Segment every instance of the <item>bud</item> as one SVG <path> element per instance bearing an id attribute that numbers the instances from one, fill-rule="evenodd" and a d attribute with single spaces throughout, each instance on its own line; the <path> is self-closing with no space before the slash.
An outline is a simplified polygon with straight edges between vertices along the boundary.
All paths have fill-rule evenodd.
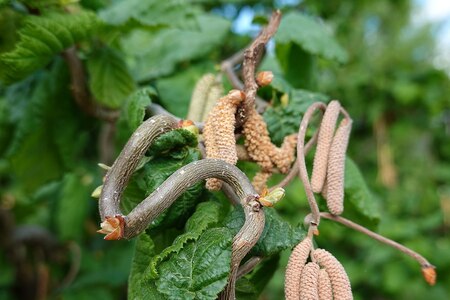
<path id="1" fill-rule="evenodd" d="M 93 192 L 92 191 L 91 197 L 95 198 L 99 198 L 101 194 L 103 185 L 99 185 L 101 186 L 96 187 Z"/>
<path id="2" fill-rule="evenodd" d="M 436 281 L 436 274 L 435 267 L 433 266 L 427 266 L 422 268 L 422 272 L 423 276 L 428 284 L 432 286 L 435 285 Z"/>
<path id="3" fill-rule="evenodd" d="M 283 198 L 285 194 L 285 190 L 283 188 L 279 187 L 277 188 L 276 188 L 272 191 L 267 194 L 268 195 L 263 195 L 263 196 L 259 198 L 259 202 L 264 206 L 268 207 L 272 207 L 274 205 Z"/>
<path id="4" fill-rule="evenodd" d="M 274 76 L 272 72 L 270 71 L 261 71 L 263 72 L 259 72 L 256 77 L 256 83 L 259 85 L 257 86 L 263 87 L 269 85 L 272 81 Z"/>
<path id="5" fill-rule="evenodd" d="M 101 229 L 96 232 L 100 233 L 105 234 L 107 235 L 103 238 L 106 240 L 118 240 L 122 238 L 123 238 L 124 230 L 125 220 L 122 215 L 117 215 L 113 217 L 106 217 L 104 221 L 100 224 L 101 228 Z"/>
<path id="6" fill-rule="evenodd" d="M 107 164 L 99 163 L 98 162 L 98 166 L 102 169 L 108 171 L 112 168 L 111 167 L 106 165 Z"/>
<path id="7" fill-rule="evenodd" d="M 229 92 L 226 97 L 228 97 L 230 102 L 234 105 L 237 105 L 241 103 L 246 97 L 244 91 L 234 89 L 230 91 Z"/>
<path id="8" fill-rule="evenodd" d="M 194 134 L 197 138 L 199 134 L 199 130 L 198 128 L 193 121 L 189 120 L 183 120 L 179 121 L 179 127 L 192 133 L 193 134 Z"/>

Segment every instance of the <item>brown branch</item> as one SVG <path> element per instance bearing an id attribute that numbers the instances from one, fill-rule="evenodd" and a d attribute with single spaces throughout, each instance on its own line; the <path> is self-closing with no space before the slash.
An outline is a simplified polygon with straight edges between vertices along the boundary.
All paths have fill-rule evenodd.
<path id="1" fill-rule="evenodd" d="M 254 108 L 257 89 L 259 87 L 255 80 L 255 71 L 265 49 L 265 46 L 270 39 L 276 32 L 281 20 L 281 13 L 278 9 L 272 15 L 268 24 L 261 32 L 258 36 L 252 43 L 249 48 L 246 49 L 244 53 L 243 70 L 244 86 L 244 90 L 246 97 L 246 99 L 238 112 L 239 122 L 240 124 L 244 124 L 246 120 L 248 112 Z"/>
<path id="2" fill-rule="evenodd" d="M 434 267 L 428 260 L 418 253 L 410 249 L 405 246 L 378 234 L 366 228 L 347 219 L 340 216 L 333 215 L 325 212 L 321 212 L 320 215 L 322 217 L 339 223 L 349 228 L 353 229 L 362 233 L 380 242 L 390 246 L 409 256 L 415 260 L 420 264 L 422 268 Z"/>
<path id="3" fill-rule="evenodd" d="M 68 65 L 71 79 L 71 91 L 75 101 L 82 111 L 84 111 L 88 115 L 109 122 L 114 122 L 119 116 L 120 112 L 116 110 L 112 110 L 99 105 L 94 102 L 86 84 L 86 78 L 83 65 L 77 54 L 75 46 L 67 49 L 62 53 Z"/>
<path id="4" fill-rule="evenodd" d="M 116 130 L 115 122 L 107 122 L 102 124 L 99 135 L 98 139 L 99 159 L 100 162 L 106 165 L 111 165 L 114 161 L 115 150 L 114 146 L 114 142 Z"/>
<path id="5" fill-rule="evenodd" d="M 246 100 L 244 105 L 242 105 L 238 112 L 238 118 L 237 123 L 239 128 L 245 122 L 246 116 L 246 112 L 250 106 L 252 109 L 255 104 L 258 112 L 262 113 L 269 104 L 257 96 L 256 93 L 258 86 L 255 80 L 255 71 L 265 49 L 265 46 L 269 40 L 277 31 L 281 18 L 281 12 L 276 10 L 272 15 L 268 25 L 266 26 L 252 43 L 245 50 L 241 50 L 222 62 L 221 67 L 222 72 L 226 75 L 235 89 L 244 90 L 246 95 Z M 234 67 L 242 62 L 243 62 L 243 72 L 244 84 L 239 78 L 234 71 Z"/>

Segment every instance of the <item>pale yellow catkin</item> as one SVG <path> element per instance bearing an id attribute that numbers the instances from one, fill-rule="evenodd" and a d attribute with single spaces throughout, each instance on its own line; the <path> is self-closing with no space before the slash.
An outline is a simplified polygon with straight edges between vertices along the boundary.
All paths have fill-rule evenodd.
<path id="1" fill-rule="evenodd" d="M 223 86 L 221 81 L 217 76 L 214 83 L 211 87 L 208 93 L 206 101 L 202 115 L 201 121 L 205 122 L 207 118 L 209 113 L 213 108 L 216 104 L 218 100 L 222 97 L 224 92 L 223 90 Z"/>
<path id="2" fill-rule="evenodd" d="M 307 237 L 303 241 L 298 244 L 293 250 L 289 258 L 285 273 L 285 296 L 286 300 L 299 300 L 300 284 L 300 279 L 303 268 L 308 258 L 312 246 L 312 242 L 311 238 Z"/>
<path id="3" fill-rule="evenodd" d="M 324 268 L 328 274 L 331 283 L 333 294 L 334 300 L 351 300 L 353 299 L 350 282 L 347 274 L 344 268 L 336 258 L 332 254 L 327 251 L 323 249 L 315 249 L 312 253 L 313 260 L 318 263 L 320 267 Z"/>
<path id="4" fill-rule="evenodd" d="M 208 158 L 212 158 L 221 159 L 231 164 L 236 164 L 237 160 L 236 145 L 234 133 L 235 125 L 235 115 L 237 107 L 243 100 L 245 96 L 241 91 L 236 90 L 232 90 L 225 96 L 219 99 L 216 105 L 209 114 L 204 126 L 203 133 L 203 137 L 205 142 L 206 156 Z M 206 187 L 210 190 L 219 190 L 221 187 L 221 181 L 215 178 L 207 179 Z"/>
<path id="5" fill-rule="evenodd" d="M 201 77 L 197 82 L 194 88 L 191 98 L 188 114 L 186 119 L 196 121 L 200 121 L 202 118 L 204 107 L 207 100 L 208 95 L 212 86 L 214 85 L 215 81 L 215 75 L 208 73 Z"/>
<path id="6" fill-rule="evenodd" d="M 318 193 L 322 192 L 323 185 L 325 181 L 327 169 L 329 152 L 333 138 L 337 120 L 339 115 L 340 109 L 340 102 L 334 100 L 329 103 L 323 116 L 319 130 L 317 144 L 316 152 L 314 157 L 313 168 L 311 176 L 311 185 L 313 192 Z"/>
<path id="7" fill-rule="evenodd" d="M 318 286 L 319 300 L 333 300 L 332 288 L 330 279 L 325 269 L 320 269 L 318 281 Z"/>
<path id="8" fill-rule="evenodd" d="M 314 262 L 308 262 L 304 267 L 301 274 L 300 284 L 299 299 L 302 300 L 319 300 L 318 283 L 318 278 L 320 270 L 319 265 Z"/>
<path id="9" fill-rule="evenodd" d="M 352 125 L 352 121 L 348 119 L 343 119 L 340 124 L 334 136 L 329 155 L 326 184 L 327 184 L 326 195 L 327 206 L 330 212 L 335 215 L 341 215 L 344 209 L 344 185 L 345 161 L 347 148 Z"/>

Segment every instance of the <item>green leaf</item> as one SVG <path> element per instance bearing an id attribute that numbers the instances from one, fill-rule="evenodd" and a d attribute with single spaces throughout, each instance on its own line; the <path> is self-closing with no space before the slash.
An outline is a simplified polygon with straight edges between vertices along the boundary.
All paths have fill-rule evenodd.
<path id="1" fill-rule="evenodd" d="M 155 254 L 155 246 L 151 238 L 147 234 L 143 233 L 138 238 L 136 242 L 134 255 L 131 267 L 131 270 L 128 283 L 128 299 L 134 299 L 138 300 L 147 299 L 159 299 L 163 300 L 167 298 L 156 290 L 155 281 L 147 281 L 144 277 L 145 272 L 150 262 L 151 257 Z"/>
<path id="2" fill-rule="evenodd" d="M 170 158 L 168 157 L 157 157 L 149 162 L 145 165 L 137 180 L 138 185 L 141 189 L 145 190 L 147 195 L 154 191 L 158 187 L 172 174 L 181 167 L 193 161 L 199 160 L 201 156 L 200 152 L 196 149 L 190 148 L 178 150 L 177 152 L 171 152 L 170 155 L 179 155 L 179 157 Z M 179 225 L 183 224 L 194 210 L 196 205 L 200 201 L 200 197 L 204 189 L 204 182 L 199 182 L 186 190 L 176 201 L 155 220 L 152 223 L 152 228 L 158 228 L 156 227 Z"/>
<path id="3" fill-rule="evenodd" d="M 259 296 L 274 275 L 278 268 L 280 259 L 280 255 L 274 255 L 259 263 L 257 267 L 252 272 L 241 278 L 237 281 L 236 286 L 236 295 L 238 300 L 257 300 Z"/>
<path id="4" fill-rule="evenodd" d="M 78 42 L 89 37 L 100 24 L 97 19 L 95 14 L 90 12 L 82 12 L 77 14 L 59 14 L 55 13 L 41 16 L 29 16 L 25 18 L 23 27 L 19 30 L 20 40 L 12 51 L 0 54 L 0 79 L 7 83 L 11 83 L 25 77 L 49 63 L 55 54 L 59 53 L 65 49 Z"/>
<path id="5" fill-rule="evenodd" d="M 43 72 L 36 75 L 30 91 L 30 100 L 23 106 L 24 114 L 18 117 L 18 125 L 12 142 L 8 150 L 8 157 L 11 163 L 11 170 L 25 190 L 32 191 L 47 181 L 60 178 L 65 170 L 73 167 L 80 150 L 85 144 L 85 133 L 82 129 L 82 120 L 73 113 L 76 109 L 69 95 L 69 91 L 65 88 L 68 83 L 68 76 L 65 64 L 59 58 L 54 64 L 50 72 Z M 78 136 L 77 143 L 73 143 L 73 136 Z"/>
<path id="6" fill-rule="evenodd" d="M 304 230 L 299 226 L 294 228 L 277 213 L 275 209 L 264 209 L 265 217 L 265 226 L 260 238 L 256 245 L 252 248 L 251 255 L 258 255 L 269 256 L 280 252 L 285 249 L 294 247 L 304 236 L 305 234 Z M 226 227 L 230 228 L 233 234 L 236 234 L 242 227 L 245 221 L 245 216 L 242 208 L 235 208 L 228 216 L 225 222 Z"/>
<path id="7" fill-rule="evenodd" d="M 103 48 L 96 52 L 88 59 L 87 64 L 88 70 L 90 77 L 89 84 L 96 101 L 108 107 L 113 109 L 121 107 L 126 99 L 135 88 L 134 82 L 123 59 L 123 55 L 116 50 L 109 48 Z"/>
<path id="8" fill-rule="evenodd" d="M 142 200 L 146 198 L 145 191 L 141 189 L 137 183 L 137 174 L 133 174 L 122 196 L 121 201 L 121 208 L 125 214 L 127 214 L 132 211 L 132 209 L 138 205 Z"/>
<path id="9" fill-rule="evenodd" d="M 58 206 L 56 214 L 56 224 L 60 239 L 64 241 L 71 240 L 80 240 L 84 231 L 84 223 L 88 213 L 89 202 L 94 200 L 89 196 L 92 189 L 92 185 L 78 175 L 68 173 L 64 176 L 61 197 L 58 202 Z"/>
<path id="10" fill-rule="evenodd" d="M 380 218 L 380 212 L 379 208 L 378 203 L 368 187 L 362 174 L 356 164 L 351 159 L 347 157 L 345 164 L 345 181 L 344 185 L 345 197 L 346 202 L 352 205 L 358 214 L 367 219 L 372 223 L 377 224 Z M 347 213 L 347 207 L 345 211 Z"/>
<path id="11" fill-rule="evenodd" d="M 153 27 L 163 26 L 174 27 L 186 25 L 187 21 L 193 21 L 193 17 L 198 11 L 189 1 L 173 0 L 167 0 L 163 1 L 155 0 L 146 1 L 138 0 L 130 0 L 126 1 L 117 1 L 99 13 L 100 18 L 105 22 L 112 25 L 124 25 L 132 21 L 142 25 Z"/>
<path id="12" fill-rule="evenodd" d="M 298 131 L 301 120 L 301 118 L 309 106 L 313 103 L 318 101 L 323 102 L 328 102 L 329 98 L 325 95 L 304 90 L 294 89 L 288 95 L 288 103 L 282 103 L 269 107 L 265 112 L 263 116 L 268 126 L 272 141 L 277 145 L 281 145 L 285 136 L 295 133 Z"/>
<path id="13" fill-rule="evenodd" d="M 188 244 L 178 253 L 174 255 L 167 261 L 162 263 L 160 267 L 160 277 L 156 282 L 157 289 L 169 299 L 216 299 L 218 293 L 225 287 L 230 269 L 232 236 L 230 232 L 227 228 L 214 228 L 206 231 L 201 235 L 197 242 Z"/>
<path id="14" fill-rule="evenodd" d="M 167 75 L 173 72 L 179 63 L 197 58 L 203 57 L 224 42 L 224 39 L 229 30 L 230 24 L 228 21 L 220 17 L 211 15 L 202 15 L 197 18 L 199 26 L 198 30 L 179 29 L 173 28 L 160 30 L 156 33 L 142 30 L 136 30 L 123 40 L 122 47 L 133 58 L 129 63 L 135 78 L 140 81 L 152 79 L 163 75 Z"/>
<path id="15" fill-rule="evenodd" d="M 127 100 L 125 108 L 123 112 L 127 121 L 129 127 L 132 132 L 137 129 L 144 120 L 145 115 L 147 106 L 149 106 L 152 102 L 152 97 L 156 96 L 156 91 L 151 87 L 146 87 L 138 90 L 131 95 Z"/>
<path id="16" fill-rule="evenodd" d="M 185 146 L 190 147 L 197 147 L 198 143 L 198 140 L 196 135 L 189 131 L 184 129 L 175 129 L 161 136 L 153 143 L 148 152 L 149 156 L 157 156 L 162 154 L 167 153 L 175 149 L 185 147 Z"/>
<path id="17" fill-rule="evenodd" d="M 280 66 L 283 71 L 283 76 L 293 87 L 298 88 L 313 88 L 313 81 L 314 77 L 313 72 L 315 69 L 315 62 L 313 57 L 308 53 L 304 51 L 301 47 L 294 43 L 290 43 L 286 44 L 276 44 L 276 53 Z"/>
<path id="18" fill-rule="evenodd" d="M 218 224 L 222 219 L 221 212 L 223 208 L 221 204 L 217 202 L 210 201 L 208 202 L 204 202 L 199 204 L 194 214 L 189 219 L 186 224 L 186 232 L 175 239 L 171 246 L 167 247 L 159 254 L 153 257 L 150 264 L 149 277 L 154 279 L 158 277 L 158 273 L 157 268 L 159 263 L 163 261 L 174 253 L 178 253 L 188 241 L 196 241 L 205 230 Z"/>
<path id="19" fill-rule="evenodd" d="M 300 46 L 307 52 L 318 55 L 327 59 L 334 60 L 342 63 L 348 61 L 348 56 L 345 50 L 337 42 L 324 23 L 310 16 L 295 12 L 290 12 L 285 15 L 282 20 L 279 28 L 275 37 L 275 42 L 278 44 L 286 44 L 293 42 Z"/>

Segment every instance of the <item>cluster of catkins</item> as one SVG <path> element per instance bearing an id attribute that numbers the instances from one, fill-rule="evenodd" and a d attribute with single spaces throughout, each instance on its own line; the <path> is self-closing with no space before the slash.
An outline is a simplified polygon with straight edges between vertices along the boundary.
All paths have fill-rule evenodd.
<path id="1" fill-rule="evenodd" d="M 266 182 L 271 175 L 275 166 L 282 173 L 287 173 L 291 165 L 295 158 L 295 150 L 297 139 L 297 135 L 291 135 L 286 137 L 281 147 L 277 147 L 271 142 L 266 123 L 260 114 L 256 110 L 254 106 L 246 111 L 246 120 L 243 126 L 242 132 L 245 138 L 245 146 L 248 156 L 253 160 L 261 167 L 261 171 L 254 176 L 253 183 L 256 191 L 261 192 L 266 186 Z M 238 107 L 246 97 L 241 91 L 236 90 L 232 90 L 225 96 L 219 99 L 216 104 L 209 113 L 205 123 L 203 133 L 206 149 L 206 154 L 207 158 L 216 158 L 224 160 L 232 164 L 236 164 L 237 160 L 236 145 L 234 132 L 236 120 L 235 115 Z M 259 72 L 256 81 L 260 87 L 269 84 L 273 77 L 272 72 Z M 206 185 L 209 190 L 217 190 L 221 188 L 221 182 L 217 179 L 208 179 Z M 203 79 L 201 79 L 194 90 L 194 95 L 200 94 L 203 91 L 198 89 Z"/>
<path id="2" fill-rule="evenodd" d="M 312 241 L 311 237 L 307 237 L 295 247 L 289 259 L 285 275 L 285 294 L 286 300 L 348 300 L 353 298 L 349 279 L 343 267 L 340 263 L 332 254 L 325 250 L 321 249 L 313 249 Z M 308 263 L 308 257 L 312 260 Z"/>
<path id="3" fill-rule="evenodd" d="M 352 121 L 348 116 L 343 118 L 337 129 L 335 129 L 338 118 L 342 109 L 339 101 L 333 100 L 328 105 L 325 112 L 319 129 L 317 145 L 311 178 L 311 185 L 313 192 L 322 194 L 327 201 L 327 206 L 330 212 L 335 215 L 341 215 L 344 209 L 344 182 L 345 162 L 346 152 L 352 125 Z"/>

